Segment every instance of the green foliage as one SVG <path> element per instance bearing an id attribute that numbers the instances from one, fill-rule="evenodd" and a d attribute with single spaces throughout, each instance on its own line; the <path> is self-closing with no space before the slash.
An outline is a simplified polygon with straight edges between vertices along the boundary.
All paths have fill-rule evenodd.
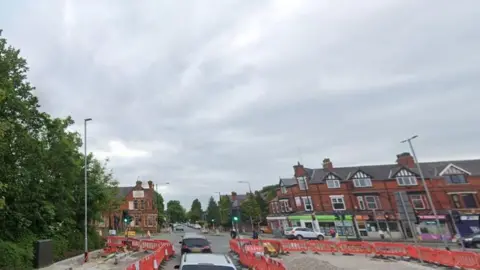
<path id="1" fill-rule="evenodd" d="M 246 198 L 241 204 L 242 220 L 250 220 L 250 216 L 255 222 L 259 222 L 261 219 L 261 210 L 258 204 L 254 195 L 250 193 L 249 193 Z"/>
<path id="2" fill-rule="evenodd" d="M 192 203 L 191 208 L 189 212 L 188 218 L 190 219 L 190 222 L 194 223 L 202 219 L 202 214 L 203 212 L 201 202 L 197 199 L 195 199 Z"/>
<path id="3" fill-rule="evenodd" d="M 212 220 L 214 220 L 213 224 L 217 225 L 220 224 L 220 215 L 219 208 L 214 198 L 212 197 L 210 197 L 208 205 L 206 212 L 207 212 L 207 222 L 211 224 L 212 224 Z"/>
<path id="4" fill-rule="evenodd" d="M 84 199 L 84 155 L 78 150 L 82 145 L 81 135 L 66 129 L 74 123 L 70 117 L 63 119 L 53 117 L 41 111 L 38 100 L 33 93 L 34 89 L 27 80 L 27 62 L 19 56 L 19 51 L 8 45 L 6 40 L 0 36 L 0 161 L 0 232 L 0 269 L 31 269 L 33 241 L 40 239 L 54 239 L 55 258 L 59 259 L 83 249 Z M 117 184 L 107 166 L 107 160 L 103 163 L 95 159 L 90 153 L 87 157 L 88 185 L 88 223 L 93 224 L 101 219 L 101 213 L 117 208 L 119 203 L 114 197 L 117 192 Z M 91 249 L 100 247 L 103 241 L 91 227 L 89 239 Z"/>
<path id="5" fill-rule="evenodd" d="M 182 222 L 186 221 L 186 210 L 183 208 L 178 200 L 172 200 L 167 202 L 167 215 L 171 223 Z"/>
<path id="6" fill-rule="evenodd" d="M 260 193 L 263 195 L 267 202 L 275 198 L 276 196 L 276 191 L 279 187 L 279 185 L 277 184 L 273 185 L 264 186 L 260 191 Z"/>
<path id="7" fill-rule="evenodd" d="M 160 227 L 161 227 L 164 225 L 165 221 L 165 209 L 163 196 L 159 193 L 155 191 L 155 198 L 154 196 L 155 204 L 156 208 L 158 212 L 157 218 L 157 222 Z"/>
<path id="8" fill-rule="evenodd" d="M 256 192 L 255 197 L 255 199 L 259 207 L 260 211 L 260 222 L 263 222 L 266 218 L 269 212 L 268 205 L 268 204 L 264 199 L 262 193 L 258 192 Z"/>
<path id="9" fill-rule="evenodd" d="M 224 226 L 229 226 L 231 223 L 231 205 L 232 203 L 229 197 L 225 195 L 220 197 L 219 205 L 218 205 L 221 215 L 220 213 L 221 219 L 221 225 Z"/>

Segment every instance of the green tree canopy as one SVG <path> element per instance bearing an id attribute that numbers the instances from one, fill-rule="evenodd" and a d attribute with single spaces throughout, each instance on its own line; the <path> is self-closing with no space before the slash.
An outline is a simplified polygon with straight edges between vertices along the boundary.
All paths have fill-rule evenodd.
<path id="1" fill-rule="evenodd" d="M 227 195 L 224 195 L 220 197 L 219 206 L 220 211 L 221 215 L 220 214 L 221 221 L 221 225 L 226 226 L 230 225 L 231 223 L 231 205 L 232 203 L 230 199 Z"/>
<path id="2" fill-rule="evenodd" d="M 0 188 L 0 269 L 32 269 L 31 260 L 33 254 L 32 245 L 35 240 L 49 238 L 55 241 L 54 260 L 63 259 L 67 253 L 77 255 L 83 251 L 84 207 L 84 160 L 87 159 L 88 183 L 87 200 L 88 204 L 89 244 L 90 249 L 102 247 L 101 240 L 93 228 L 97 221 L 101 221 L 102 213 L 107 212 L 119 204 L 116 200 L 117 184 L 107 166 L 107 161 L 101 162 L 90 153 L 86 158 L 78 149 L 83 145 L 80 134 L 67 130 L 74 122 L 70 117 L 56 118 L 40 110 L 39 101 L 33 93 L 34 89 L 27 80 L 27 61 L 20 57 L 20 52 L 7 44 L 0 32 Z"/>
<path id="3" fill-rule="evenodd" d="M 219 214 L 220 214 L 218 205 L 213 197 L 210 197 L 207 209 L 207 221 L 208 223 L 212 223 L 212 219 L 214 225 L 220 224 L 220 219 Z"/>
<path id="4" fill-rule="evenodd" d="M 164 200 L 162 195 L 156 191 L 155 192 L 154 199 L 155 203 L 155 207 L 157 210 L 157 222 L 159 226 L 163 226 L 165 221 L 165 211 Z"/>
<path id="5" fill-rule="evenodd" d="M 250 193 L 249 193 L 246 198 L 241 204 L 242 219 L 245 221 L 250 220 L 250 216 L 255 223 L 256 223 L 260 222 L 261 218 L 261 210 L 258 204 L 254 195 Z"/>
<path id="6" fill-rule="evenodd" d="M 202 214 L 203 212 L 201 203 L 198 199 L 194 199 L 192 203 L 191 208 L 189 212 L 189 218 L 192 223 L 196 223 L 198 221 L 202 219 Z"/>
<path id="7" fill-rule="evenodd" d="M 182 222 L 186 221 L 186 212 L 184 208 L 183 208 L 178 200 L 172 200 L 167 202 L 167 215 L 171 223 Z"/>
<path id="8" fill-rule="evenodd" d="M 260 222 L 264 222 L 269 212 L 268 202 L 265 201 L 264 196 L 261 192 L 256 192 L 255 197 L 255 199 L 259 207 L 260 211 Z"/>

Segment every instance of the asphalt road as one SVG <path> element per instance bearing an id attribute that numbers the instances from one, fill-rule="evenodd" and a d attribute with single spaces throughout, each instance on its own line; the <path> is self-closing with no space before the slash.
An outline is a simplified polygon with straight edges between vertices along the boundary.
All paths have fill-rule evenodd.
<path id="1" fill-rule="evenodd" d="M 169 241 L 174 244 L 175 251 L 177 256 L 169 261 L 163 269 L 169 270 L 174 269 L 174 266 L 180 264 L 181 255 L 180 254 L 180 250 L 181 246 L 180 246 L 179 242 L 184 234 L 183 232 L 177 232 L 170 234 L 162 234 L 154 236 L 151 238 L 160 239 L 164 239 Z M 230 250 L 229 245 L 230 236 L 224 234 L 219 236 L 210 235 L 206 235 L 207 238 L 211 243 L 212 248 L 214 253 L 224 254 L 228 254 Z M 186 233 L 197 233 L 202 234 L 200 230 L 190 228 L 185 226 L 184 229 Z"/>

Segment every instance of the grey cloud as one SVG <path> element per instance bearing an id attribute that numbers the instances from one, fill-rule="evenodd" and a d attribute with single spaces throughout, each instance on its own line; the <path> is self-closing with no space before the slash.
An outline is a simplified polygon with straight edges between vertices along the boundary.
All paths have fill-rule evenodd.
<path id="1" fill-rule="evenodd" d="M 392 162 L 398 152 L 409 150 L 398 141 L 413 134 L 421 135 L 416 144 L 421 159 L 475 157 L 480 146 L 477 141 L 479 71 L 479 3 L 472 1 L 453 4 L 449 1 L 386 1 L 350 2 L 347 7 L 339 1 L 280 1 L 191 1 L 187 4 L 176 1 L 145 1 L 141 3 L 110 1 L 51 1 L 41 4 L 35 1 L 19 1 L 1 9 L 0 23 L 9 42 L 20 49 L 31 65 L 30 80 L 38 87 L 37 91 L 44 109 L 57 116 L 72 115 L 78 122 L 72 129 L 82 131 L 82 118 L 95 118 L 89 125 L 89 149 L 97 152 L 110 150 L 109 141 L 119 141 L 132 150 L 148 151 L 149 155 L 144 157 L 111 157 L 111 164 L 118 179 L 125 185 L 134 183 L 137 178 L 173 183 L 165 191 L 166 199 L 180 199 L 187 208 L 196 196 L 204 203 L 216 192 L 247 191 L 247 186 L 236 182 L 247 179 L 256 188 L 277 182 L 279 177 L 292 175 L 292 166 L 298 159 L 310 167 L 319 166 L 324 157 L 329 156 L 336 166 Z"/>

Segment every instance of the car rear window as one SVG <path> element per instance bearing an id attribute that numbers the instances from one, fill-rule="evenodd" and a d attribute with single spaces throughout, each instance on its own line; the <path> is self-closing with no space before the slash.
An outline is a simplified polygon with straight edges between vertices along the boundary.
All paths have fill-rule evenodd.
<path id="1" fill-rule="evenodd" d="M 188 246 L 191 247 L 202 247 L 209 246 L 209 242 L 205 239 L 199 238 L 188 238 L 190 239 L 185 239 L 183 240 L 183 244 Z"/>
<path id="2" fill-rule="evenodd" d="M 182 267 L 181 270 L 236 270 L 236 269 L 230 266 L 224 266 L 206 265 L 186 265 Z"/>

